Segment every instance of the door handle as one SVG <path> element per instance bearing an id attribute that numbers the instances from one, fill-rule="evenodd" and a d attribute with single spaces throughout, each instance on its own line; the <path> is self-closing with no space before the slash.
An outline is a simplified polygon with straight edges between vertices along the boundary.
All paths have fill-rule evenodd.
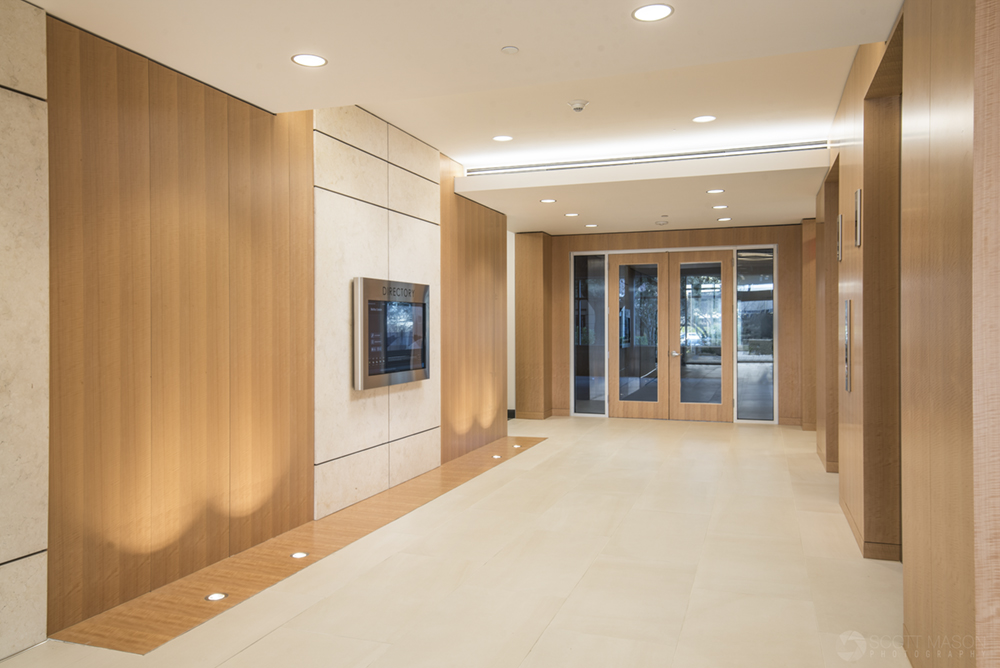
<path id="1" fill-rule="evenodd" d="M 671 351 L 671 356 L 675 357 L 679 356 L 679 353 L 676 351 Z"/>

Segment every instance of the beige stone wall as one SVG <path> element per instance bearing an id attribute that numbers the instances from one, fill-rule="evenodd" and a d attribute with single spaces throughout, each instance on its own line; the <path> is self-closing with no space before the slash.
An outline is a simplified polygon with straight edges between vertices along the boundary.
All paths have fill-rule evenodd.
<path id="1" fill-rule="evenodd" d="M 45 12 L 20 0 L 0 0 L 0 509 L 0 659 L 45 640 L 46 563 L 48 496 L 49 348 L 49 282 L 48 165 L 45 38 Z"/>
<path id="2" fill-rule="evenodd" d="M 316 387 L 315 514 L 318 519 L 440 465 L 440 196 L 438 151 L 358 107 L 347 107 L 315 111 L 316 323 Z M 353 389 L 352 279 L 360 276 L 431 285 L 430 379 L 397 386 L 361 391 Z"/>

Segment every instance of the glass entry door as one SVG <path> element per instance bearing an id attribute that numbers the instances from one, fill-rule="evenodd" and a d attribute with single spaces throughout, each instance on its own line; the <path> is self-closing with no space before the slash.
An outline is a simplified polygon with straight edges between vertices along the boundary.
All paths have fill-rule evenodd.
<path id="1" fill-rule="evenodd" d="M 733 422 L 733 251 L 698 251 L 669 253 L 670 316 L 667 335 L 664 340 L 670 346 L 666 356 L 668 370 L 671 419 Z"/>
<path id="2" fill-rule="evenodd" d="M 660 372 L 660 362 L 665 361 L 662 344 L 666 343 L 667 304 L 670 300 L 666 292 L 667 278 L 667 253 L 644 253 L 636 254 L 610 255 L 608 276 L 609 340 L 617 344 L 609 346 L 609 375 L 608 392 L 610 416 L 667 419 L 669 415 L 668 386 Z"/>

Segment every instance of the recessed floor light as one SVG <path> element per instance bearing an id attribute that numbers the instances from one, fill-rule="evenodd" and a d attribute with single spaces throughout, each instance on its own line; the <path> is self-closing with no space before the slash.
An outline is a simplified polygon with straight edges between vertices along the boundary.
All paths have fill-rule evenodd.
<path id="1" fill-rule="evenodd" d="M 512 55 L 519 53 L 519 48 L 511 45 L 512 46 L 505 46 L 501 48 L 501 52 L 505 54 Z"/>
<path id="2" fill-rule="evenodd" d="M 326 65 L 328 61 L 323 57 L 311 54 L 298 54 L 292 57 L 292 59 L 296 64 L 306 67 L 320 67 Z"/>
<path id="3" fill-rule="evenodd" d="M 205 597 L 206 600 L 216 602 L 214 601 L 219 601 L 224 599 L 229 595 L 224 593 L 213 593 Z"/>
<path id="4" fill-rule="evenodd" d="M 568 217 L 576 217 L 580 214 L 576 213 L 566 213 L 565 216 Z"/>
<path id="5" fill-rule="evenodd" d="M 542 203 L 554 203 L 558 200 L 552 199 L 543 199 L 539 201 Z"/>
<path id="6" fill-rule="evenodd" d="M 499 455 L 493 455 L 493 458 L 496 459 L 501 459 L 501 456 Z"/>
<path id="7" fill-rule="evenodd" d="M 706 123 L 711 122 L 716 120 L 716 117 L 709 115 L 700 116 L 696 117 L 692 120 L 697 123 Z"/>
<path id="8" fill-rule="evenodd" d="M 728 222 L 732 220 L 733 219 L 729 217 L 723 217 L 725 218 L 720 218 L 719 217 L 718 222 Z"/>
<path id="9" fill-rule="evenodd" d="M 717 205 L 713 206 L 713 209 L 726 209 L 729 207 L 726 205 Z"/>
<path id="10" fill-rule="evenodd" d="M 516 448 L 520 448 L 523 447 L 519 444 L 514 444 L 513 447 Z"/>
<path id="11" fill-rule="evenodd" d="M 505 135 L 500 135 L 492 137 L 494 141 L 503 142 L 512 141 L 513 137 Z"/>
<path id="12" fill-rule="evenodd" d="M 590 228 L 595 228 L 599 226 L 596 224 L 586 224 L 585 227 Z"/>
<path id="13" fill-rule="evenodd" d="M 296 552 L 290 555 L 291 557 L 296 559 L 300 559 L 304 558 L 308 556 L 308 553 L 302 552 Z"/>
<path id="14" fill-rule="evenodd" d="M 721 189 L 712 189 L 705 191 L 709 194 L 720 194 L 725 192 L 725 190 Z"/>
<path id="15" fill-rule="evenodd" d="M 669 16 L 673 13 L 673 8 L 665 4 L 651 4 L 639 8 L 633 11 L 632 16 L 636 20 L 644 22 L 651 22 L 661 20 Z"/>

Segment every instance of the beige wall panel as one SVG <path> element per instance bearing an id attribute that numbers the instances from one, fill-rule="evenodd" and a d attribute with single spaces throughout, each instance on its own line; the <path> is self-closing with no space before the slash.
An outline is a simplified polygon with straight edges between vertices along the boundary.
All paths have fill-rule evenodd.
<path id="1" fill-rule="evenodd" d="M 392 441 L 389 445 L 389 487 L 394 486 L 433 469 L 441 465 L 441 431 L 438 427 L 400 440 Z"/>
<path id="2" fill-rule="evenodd" d="M 315 167 L 315 184 L 327 190 L 384 207 L 388 204 L 386 177 L 388 165 L 382 160 L 319 132 L 314 132 Z"/>
<path id="3" fill-rule="evenodd" d="M 353 279 L 358 276 L 378 278 L 388 275 L 388 214 L 386 210 L 316 188 L 315 196 L 316 226 L 316 343 L 315 410 L 316 430 L 315 463 L 320 463 L 389 441 L 389 387 L 360 391 L 353 388 Z"/>
<path id="4" fill-rule="evenodd" d="M 47 544 L 49 418 L 49 301 L 48 132 L 46 103 L 0 89 L 0 223 L 0 337 L 4 351 L 0 363 L 0 509 L 0 563 L 44 549 Z M 5 35 L 15 26 L 0 24 L 0 35 Z"/>
<path id="5" fill-rule="evenodd" d="M 46 575 L 47 555 L 43 553 L 0 566 L 0 629 L 4 629 L 0 636 L 0 659 L 44 641 L 46 637 Z"/>
<path id="6" fill-rule="evenodd" d="M 388 162 L 417 174 L 435 183 L 440 183 L 440 152 L 434 148 L 394 126 L 388 126 Z"/>
<path id="7" fill-rule="evenodd" d="M 1000 561 L 1000 423 L 1000 413 L 995 409 L 1000 403 L 1000 355 L 996 345 L 996 334 L 1000 329 L 1000 246 L 996 232 L 1000 225 L 1000 151 L 1000 10 L 998 3 L 978 1 L 976 17 L 976 106 L 974 174 L 973 336 L 975 520 L 976 627 L 977 649 L 986 660 L 997 661 L 1000 656 L 1000 575 L 996 566 Z"/>
<path id="8" fill-rule="evenodd" d="M 392 165 L 388 165 L 388 208 L 435 224 L 441 224 L 441 215 L 440 187 L 437 183 Z"/>
<path id="9" fill-rule="evenodd" d="M 393 441 L 420 432 L 439 427 L 441 423 L 441 298 L 440 227 L 391 211 L 388 224 L 389 264 L 388 279 L 396 281 L 427 284 L 431 287 L 429 332 L 430 378 L 423 380 L 389 387 L 389 440 Z"/>
<path id="10" fill-rule="evenodd" d="M 314 113 L 314 127 L 321 132 L 361 150 L 383 159 L 388 157 L 387 146 L 388 124 L 370 113 L 356 106 L 347 106 L 317 110 Z"/>
<path id="11" fill-rule="evenodd" d="M 44 10 L 21 0 L 0 0 L 0 85 L 21 92 L 43 99 L 47 98 L 46 40 L 46 16 Z"/>
<path id="12" fill-rule="evenodd" d="M 387 489 L 389 485 L 389 443 L 315 466 L 315 518 L 318 519 L 330 514 Z"/>

